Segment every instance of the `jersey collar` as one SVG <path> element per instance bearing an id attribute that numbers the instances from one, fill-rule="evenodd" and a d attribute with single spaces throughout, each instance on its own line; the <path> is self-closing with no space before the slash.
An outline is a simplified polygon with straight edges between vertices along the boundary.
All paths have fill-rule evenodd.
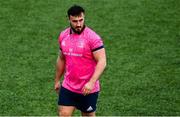
<path id="1" fill-rule="evenodd" d="M 80 33 L 77 33 L 71 26 L 70 30 L 70 34 L 74 34 L 75 33 L 79 35 L 83 32 L 86 26 L 84 25 Z"/>

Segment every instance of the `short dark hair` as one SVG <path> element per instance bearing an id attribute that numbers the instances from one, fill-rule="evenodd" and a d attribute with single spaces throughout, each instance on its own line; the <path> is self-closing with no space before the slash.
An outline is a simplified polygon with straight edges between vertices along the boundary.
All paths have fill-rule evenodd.
<path id="1" fill-rule="evenodd" d="M 77 5 L 74 5 L 70 7 L 67 12 L 69 18 L 71 16 L 69 15 L 74 16 L 78 16 L 82 13 L 85 13 L 85 11 L 82 7 Z"/>

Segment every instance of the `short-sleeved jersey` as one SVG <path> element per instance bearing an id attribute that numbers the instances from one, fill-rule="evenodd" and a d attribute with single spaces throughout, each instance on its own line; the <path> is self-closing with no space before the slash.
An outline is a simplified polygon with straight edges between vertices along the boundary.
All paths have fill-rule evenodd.
<path id="1" fill-rule="evenodd" d="M 71 28 L 68 28 L 61 32 L 59 38 L 59 42 L 61 53 L 64 55 L 65 59 L 65 70 L 64 79 L 62 85 L 65 88 L 73 92 L 79 93 L 82 94 L 82 90 L 84 86 L 91 78 L 95 70 L 96 65 L 97 63 L 93 56 L 93 52 L 103 48 L 103 44 L 102 40 L 98 34 L 97 34 L 91 29 L 86 26 L 83 30 L 81 34 L 71 33 Z M 94 88 L 90 93 L 98 92 L 100 90 L 100 86 L 99 81 L 100 80 L 96 81 Z"/>

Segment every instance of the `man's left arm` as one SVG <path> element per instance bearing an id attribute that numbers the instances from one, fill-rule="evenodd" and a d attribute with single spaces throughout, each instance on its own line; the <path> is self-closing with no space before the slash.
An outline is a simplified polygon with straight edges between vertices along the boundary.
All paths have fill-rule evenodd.
<path id="1" fill-rule="evenodd" d="M 104 70 L 106 66 L 106 58 L 105 49 L 103 48 L 98 50 L 97 50 L 93 52 L 93 55 L 96 61 L 97 61 L 97 65 L 96 66 L 95 71 L 92 76 L 89 82 L 85 84 L 84 88 L 83 89 L 83 94 L 85 95 L 89 94 L 94 87 L 95 83 L 100 77 Z"/>

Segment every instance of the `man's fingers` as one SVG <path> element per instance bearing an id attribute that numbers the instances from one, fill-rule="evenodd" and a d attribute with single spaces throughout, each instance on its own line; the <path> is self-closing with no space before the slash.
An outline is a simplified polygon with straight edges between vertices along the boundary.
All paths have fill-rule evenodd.
<path id="1" fill-rule="evenodd" d="M 55 90 L 57 94 L 59 94 L 60 86 L 59 84 L 55 84 L 54 90 Z"/>
<path id="2" fill-rule="evenodd" d="M 84 88 L 83 90 L 83 94 L 86 95 L 90 93 L 90 89 Z"/>
<path id="3" fill-rule="evenodd" d="M 58 91 L 60 89 L 57 87 L 55 87 L 55 91 Z"/>

